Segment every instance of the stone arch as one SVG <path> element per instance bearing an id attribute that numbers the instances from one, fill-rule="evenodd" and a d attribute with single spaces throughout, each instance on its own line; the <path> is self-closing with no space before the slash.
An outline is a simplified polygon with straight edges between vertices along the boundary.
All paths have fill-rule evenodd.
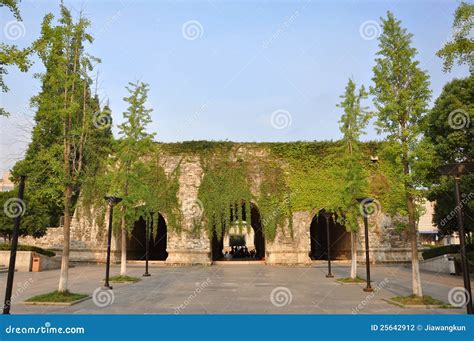
<path id="1" fill-rule="evenodd" d="M 166 260 L 168 255 L 167 250 L 167 225 L 164 216 L 160 213 L 154 214 L 153 228 L 150 232 L 149 245 L 149 260 Z M 141 216 L 135 223 L 127 242 L 127 260 L 145 260 L 146 256 L 146 220 Z"/>
<path id="2" fill-rule="evenodd" d="M 239 246 L 247 246 L 249 251 L 255 250 L 255 256 L 249 259 L 262 260 L 265 256 L 265 240 L 261 217 L 260 212 L 256 204 L 252 202 L 250 205 L 250 214 L 251 228 L 250 233 L 247 233 L 245 226 L 242 230 L 242 234 L 236 229 L 231 230 L 231 227 L 222 232 L 220 237 L 214 229 L 211 240 L 211 256 L 213 261 L 224 259 L 224 251 L 230 251 L 232 245 L 232 236 L 242 236 L 241 240 L 245 243 Z M 243 220 L 247 222 L 247 214 L 244 203 L 242 204 Z M 234 258 L 238 260 L 240 258 Z"/>
<path id="3" fill-rule="evenodd" d="M 314 215 L 310 225 L 310 248 L 309 255 L 312 260 L 327 260 L 328 258 L 327 247 L 328 249 L 327 238 L 326 221 L 322 214 L 326 211 L 322 209 Z M 336 260 L 350 259 L 350 247 L 351 239 L 350 234 L 342 224 L 338 223 L 332 216 L 329 220 L 330 237 L 331 247 L 331 260 Z"/>

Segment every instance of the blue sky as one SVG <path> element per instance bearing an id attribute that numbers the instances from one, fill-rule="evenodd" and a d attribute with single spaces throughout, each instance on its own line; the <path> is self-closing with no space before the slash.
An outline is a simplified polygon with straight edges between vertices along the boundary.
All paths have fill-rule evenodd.
<path id="1" fill-rule="evenodd" d="M 125 106 L 123 99 L 127 82 L 141 80 L 150 84 L 149 105 L 154 109 L 150 131 L 157 132 L 157 141 L 174 141 L 202 139 L 244 141 L 284 141 L 340 139 L 338 121 L 342 111 L 336 106 L 350 76 L 359 84 L 371 85 L 371 73 L 378 42 L 374 38 L 379 28 L 374 24 L 390 10 L 414 36 L 413 44 L 418 50 L 421 67 L 429 71 L 434 99 L 438 96 L 444 84 L 453 78 L 468 75 L 467 67 L 456 68 L 449 74 L 442 73 L 442 63 L 435 53 L 450 36 L 454 11 L 459 1 L 193 1 L 122 1 L 65 1 L 76 16 L 81 8 L 92 22 L 91 33 L 97 38 L 87 52 L 102 59 L 99 67 L 99 93 L 102 99 L 109 99 L 115 122 L 120 123 Z M 6 170 L 22 156 L 27 144 L 34 114 L 28 107 L 29 98 L 39 91 L 40 85 L 32 74 L 44 70 L 38 61 L 28 73 L 21 73 L 11 69 L 5 80 L 12 91 L 0 95 L 1 105 L 13 114 L 9 120 L 0 117 L 0 171 Z M 25 47 L 38 36 L 42 17 L 49 12 L 58 13 L 59 1 L 43 1 L 23 0 L 19 7 L 24 20 L 19 33 L 8 33 L 7 26 L 14 18 L 5 10 L 1 9 L 1 41 Z M 370 126 L 364 139 L 380 138 Z"/>

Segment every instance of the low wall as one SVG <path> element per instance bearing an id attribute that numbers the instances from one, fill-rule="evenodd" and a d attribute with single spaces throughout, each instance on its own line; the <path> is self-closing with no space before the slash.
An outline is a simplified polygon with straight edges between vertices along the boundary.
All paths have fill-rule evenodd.
<path id="1" fill-rule="evenodd" d="M 399 249 L 370 249 L 369 254 L 370 259 L 370 263 L 406 263 L 411 262 L 411 249 L 407 248 L 401 248 Z M 359 262 L 365 262 L 365 250 L 360 250 L 360 248 L 357 252 L 357 257 Z"/>
<path id="2" fill-rule="evenodd" d="M 451 274 L 451 266 L 454 266 L 454 264 L 450 266 L 451 261 L 449 261 L 449 258 L 454 258 L 455 254 L 447 254 L 440 256 L 421 261 L 419 265 L 421 270 L 430 271 L 432 272 L 443 273 Z"/>
<path id="3" fill-rule="evenodd" d="M 33 260 L 33 256 L 40 258 L 40 271 L 42 271 L 60 268 L 60 262 L 54 258 L 45 256 L 31 251 L 17 251 L 16 257 L 15 268 L 17 271 L 24 272 L 29 272 L 32 270 Z M 0 251 L 0 264 L 8 266 L 10 258 L 10 251 Z"/>
<path id="4" fill-rule="evenodd" d="M 17 251 L 16 255 L 16 259 L 15 270 L 23 272 L 27 272 L 31 271 L 32 263 L 32 256 L 33 252 L 29 251 Z M 0 251 L 0 264 L 7 266 L 9 265 L 10 257 L 10 251 Z"/>

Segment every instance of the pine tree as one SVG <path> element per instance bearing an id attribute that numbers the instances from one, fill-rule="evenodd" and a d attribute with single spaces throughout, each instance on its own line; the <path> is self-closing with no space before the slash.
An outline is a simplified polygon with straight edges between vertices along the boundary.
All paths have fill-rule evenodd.
<path id="1" fill-rule="evenodd" d="M 405 29 L 401 27 L 401 22 L 389 11 L 386 19 L 381 18 L 383 31 L 379 38 L 379 49 L 373 71 L 374 75 L 372 79 L 375 85 L 371 89 L 371 93 L 374 97 L 374 104 L 377 110 L 377 119 L 376 123 L 379 133 L 385 133 L 391 144 L 391 152 L 401 161 L 406 202 L 406 211 L 408 218 L 408 229 L 411 237 L 413 294 L 422 297 L 422 292 L 418 258 L 416 219 L 417 215 L 415 201 L 417 195 L 416 176 L 412 171 L 416 166 L 417 159 L 420 155 L 417 149 L 421 132 L 421 123 L 426 112 L 431 93 L 429 89 L 429 77 L 426 72 L 419 68 L 419 62 L 415 60 L 417 52 L 411 45 L 412 35 Z"/>
<path id="2" fill-rule="evenodd" d="M 343 134 L 345 174 L 344 175 L 344 188 L 342 192 L 342 198 L 343 206 L 341 209 L 341 218 L 342 222 L 351 233 L 351 278 L 357 278 L 357 233 L 359 228 L 358 219 L 359 213 L 357 199 L 366 193 L 367 182 L 361 162 L 362 157 L 359 146 L 359 138 L 364 132 L 363 130 L 366 126 L 370 117 L 366 107 L 361 106 L 361 101 L 367 98 L 367 93 L 363 85 L 356 91 L 356 85 L 351 78 L 349 80 L 344 95 L 339 97 L 343 100 L 337 106 L 343 109 L 345 113 L 341 116 L 340 125 L 340 129 Z"/>

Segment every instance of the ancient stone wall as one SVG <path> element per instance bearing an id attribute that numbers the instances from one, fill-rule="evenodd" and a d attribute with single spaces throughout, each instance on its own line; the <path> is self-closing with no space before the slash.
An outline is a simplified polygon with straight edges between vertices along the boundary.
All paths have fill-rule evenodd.
<path id="1" fill-rule="evenodd" d="M 161 155 L 160 162 L 167 175 L 172 174 L 179 166 L 179 185 L 178 196 L 183 217 L 180 231 L 168 230 L 167 239 L 167 264 L 211 264 L 211 242 L 206 231 L 195 231 L 196 219 L 202 219 L 202 209 L 198 197 L 198 192 L 204 173 L 199 156 L 184 154 L 182 155 Z M 310 264 L 310 224 L 317 211 L 305 211 L 293 212 L 293 224 L 291 233 L 287 223 L 279 228 L 273 241 L 266 240 L 265 251 L 265 260 L 267 264 Z M 101 262 L 105 260 L 108 214 L 105 203 L 103 207 L 96 208 L 94 212 L 80 212 L 80 206 L 73 218 L 71 229 L 71 260 Z M 390 218 L 382 213 L 370 218 L 369 238 L 372 261 L 381 262 L 408 261 L 410 257 L 407 235 L 397 232 Z M 264 148 L 250 148 L 239 146 L 234 149 L 232 154 L 235 159 L 252 157 L 255 162 L 251 163 L 249 173 L 252 194 L 256 196 L 263 178 L 258 159 L 269 156 Z M 22 238 L 20 242 L 60 251 L 62 247 L 62 228 L 50 228 L 44 237 L 36 239 L 30 237 Z M 112 261 L 118 261 L 120 257 L 120 239 L 115 231 L 112 242 Z M 358 234 L 358 258 L 365 261 L 363 225 Z M 105 216 L 105 219 L 98 219 L 99 215 Z"/>

